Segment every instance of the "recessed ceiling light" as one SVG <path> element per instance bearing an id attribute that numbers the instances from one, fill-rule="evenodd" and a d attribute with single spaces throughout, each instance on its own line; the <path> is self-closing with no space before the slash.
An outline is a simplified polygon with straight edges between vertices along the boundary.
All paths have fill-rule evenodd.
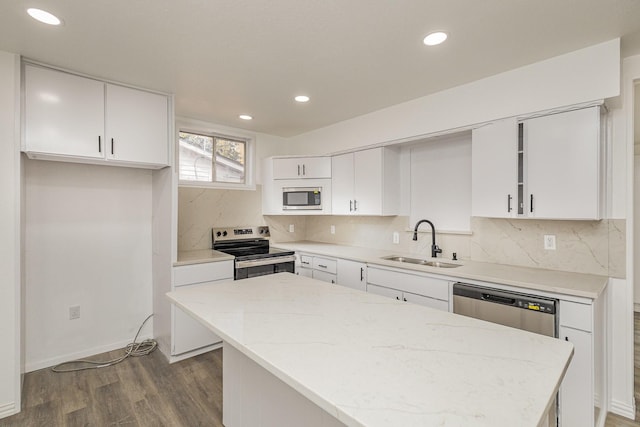
<path id="1" fill-rule="evenodd" d="M 56 26 L 61 24 L 61 20 L 54 15 L 46 11 L 40 9 L 34 8 L 30 8 L 26 11 L 31 17 L 43 23 Z"/>
<path id="2" fill-rule="evenodd" d="M 298 96 L 294 97 L 295 101 L 302 103 L 308 102 L 310 99 L 308 96 L 304 95 L 300 95 Z"/>
<path id="3" fill-rule="evenodd" d="M 239 115 L 239 118 L 243 120 L 252 120 L 253 118 L 252 116 L 244 114 L 240 114 L 242 115 Z"/>
<path id="4" fill-rule="evenodd" d="M 429 34 L 425 37 L 423 41 L 425 45 L 432 46 L 437 45 L 445 41 L 448 37 L 446 33 L 442 32 L 434 32 Z"/>

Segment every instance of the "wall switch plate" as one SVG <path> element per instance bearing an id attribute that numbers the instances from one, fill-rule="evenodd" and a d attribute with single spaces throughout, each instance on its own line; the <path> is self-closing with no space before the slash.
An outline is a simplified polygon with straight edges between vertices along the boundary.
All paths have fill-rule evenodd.
<path id="1" fill-rule="evenodd" d="M 544 235 L 544 249 L 547 250 L 556 250 L 556 236 L 554 235 Z"/>
<path id="2" fill-rule="evenodd" d="M 289 227 L 289 232 L 292 233 L 295 231 L 295 227 L 294 224 L 290 224 Z"/>
<path id="3" fill-rule="evenodd" d="M 330 228 L 330 232 L 331 234 L 335 234 L 335 225 L 331 225 Z"/>
<path id="4" fill-rule="evenodd" d="M 393 243 L 395 244 L 399 244 L 399 233 L 397 232 L 393 232 Z"/>
<path id="5" fill-rule="evenodd" d="M 69 308 L 69 318 L 70 320 L 79 319 L 80 317 L 80 306 L 72 306 L 70 307 Z"/>

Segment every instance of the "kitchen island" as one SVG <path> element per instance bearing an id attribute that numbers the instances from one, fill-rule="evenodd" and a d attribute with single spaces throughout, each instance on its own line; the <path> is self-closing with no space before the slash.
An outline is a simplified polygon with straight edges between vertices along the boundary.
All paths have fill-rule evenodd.
<path id="1" fill-rule="evenodd" d="M 537 426 L 546 424 L 546 417 L 571 358 L 573 346 L 567 342 L 390 299 L 286 273 L 248 279 L 197 286 L 168 293 L 169 299 L 224 339 L 223 414 L 225 427 L 257 425 L 356 426 Z"/>

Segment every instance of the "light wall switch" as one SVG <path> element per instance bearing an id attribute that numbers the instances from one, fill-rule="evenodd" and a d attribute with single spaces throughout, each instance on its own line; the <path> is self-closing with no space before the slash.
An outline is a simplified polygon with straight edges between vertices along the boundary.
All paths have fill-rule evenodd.
<path id="1" fill-rule="evenodd" d="M 330 232 L 331 234 L 335 234 L 335 225 L 331 225 L 330 228 Z"/>
<path id="2" fill-rule="evenodd" d="M 69 319 L 72 320 L 80 318 L 80 306 L 73 306 L 69 307 Z"/>
<path id="3" fill-rule="evenodd" d="M 547 250 L 556 250 L 556 236 L 554 235 L 544 235 L 544 249 Z"/>
<path id="4" fill-rule="evenodd" d="M 395 244 L 399 244 L 399 233 L 397 232 L 393 232 L 393 243 Z"/>
<path id="5" fill-rule="evenodd" d="M 295 228 L 294 224 L 290 224 L 289 227 L 289 232 L 291 233 L 295 232 Z"/>

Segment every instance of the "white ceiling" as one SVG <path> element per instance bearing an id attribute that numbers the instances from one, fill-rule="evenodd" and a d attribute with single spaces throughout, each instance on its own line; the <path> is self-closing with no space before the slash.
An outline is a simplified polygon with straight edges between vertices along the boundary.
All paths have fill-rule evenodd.
<path id="1" fill-rule="evenodd" d="M 464 83 L 621 36 L 624 56 L 640 53 L 640 0 L 241 0 L 1 0 L 0 5 L 0 50 L 15 52 L 32 59 L 103 78 L 175 94 L 176 114 L 184 116 L 281 136 L 295 135 Z M 25 13 L 26 7 L 40 7 L 58 15 L 66 24 L 60 27 L 49 27 L 34 21 Z M 451 34 L 447 43 L 430 49 L 421 43 L 426 34 L 439 28 Z M 295 104 L 292 96 L 303 93 L 312 97 L 308 104 Z M 241 112 L 255 117 L 250 123 L 237 119 Z"/>

